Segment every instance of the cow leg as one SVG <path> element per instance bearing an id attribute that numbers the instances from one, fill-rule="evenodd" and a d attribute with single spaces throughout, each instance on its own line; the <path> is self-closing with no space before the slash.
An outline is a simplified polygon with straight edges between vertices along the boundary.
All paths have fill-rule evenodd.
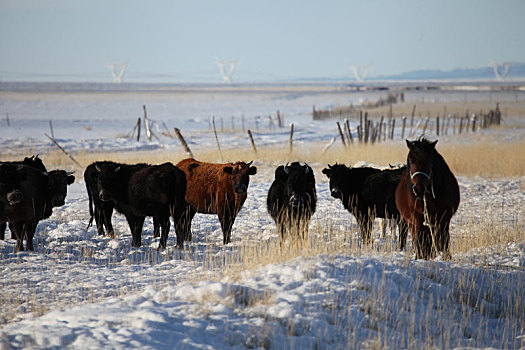
<path id="1" fill-rule="evenodd" d="M 26 238 L 26 248 L 31 251 L 35 250 L 34 249 L 33 244 L 33 240 L 36 228 L 38 222 L 34 223 L 31 221 L 26 223 L 24 226 L 24 234 Z"/>
<path id="2" fill-rule="evenodd" d="M 5 222 L 4 223 L 0 223 L 0 240 L 5 240 L 5 232 L 7 225 Z"/>
<path id="3" fill-rule="evenodd" d="M 105 234 L 103 225 L 104 221 L 104 215 L 103 211 L 98 206 L 103 204 L 101 203 L 95 203 L 94 215 L 95 221 L 97 228 L 98 235 L 103 236 Z"/>
<path id="4" fill-rule="evenodd" d="M 223 244 L 225 245 L 231 243 L 231 232 L 235 217 L 234 216 L 228 209 L 224 208 L 225 209 L 219 210 L 219 219 L 223 233 Z"/>
<path id="5" fill-rule="evenodd" d="M 183 249 L 184 242 L 185 240 L 190 241 L 192 240 L 191 229 L 191 223 L 192 219 L 196 212 L 195 210 L 192 210 L 190 206 L 185 203 L 182 205 L 175 205 L 170 209 L 171 213 L 174 223 L 177 241 L 177 248 Z"/>
<path id="6" fill-rule="evenodd" d="M 154 224 L 156 220 L 159 226 L 160 224 L 161 236 L 158 249 L 159 250 L 166 248 L 166 245 L 170 227 L 170 223 L 169 216 L 164 216 L 166 217 L 155 217 L 153 218 L 154 222 Z"/>
<path id="7" fill-rule="evenodd" d="M 17 241 L 16 246 L 16 251 L 23 251 L 24 249 L 23 245 L 24 233 L 24 223 L 22 222 L 18 222 L 14 224 L 10 223 L 10 228 L 12 228 L 12 234 L 16 240 Z"/>
<path id="8" fill-rule="evenodd" d="M 197 211 L 188 204 L 185 204 L 185 209 L 182 215 L 179 220 L 180 224 L 179 226 L 182 231 L 182 237 L 183 241 L 192 241 L 192 237 L 191 226 L 192 221 Z"/>
<path id="9" fill-rule="evenodd" d="M 153 217 L 153 221 L 154 231 L 153 237 L 156 238 L 160 236 L 161 226 L 161 222 L 158 221 L 161 220 L 157 217 Z"/>
<path id="10" fill-rule="evenodd" d="M 132 237 L 132 246 L 135 247 L 140 247 L 141 245 L 141 235 L 143 226 L 145 219 L 146 218 L 142 216 L 140 217 L 129 214 L 127 214 L 126 217 L 131 231 Z"/>
<path id="11" fill-rule="evenodd" d="M 103 222 L 104 226 L 109 237 L 110 237 L 115 240 L 116 236 L 111 220 L 113 212 L 113 204 L 111 204 L 105 203 L 102 210 L 103 210 Z M 104 234 L 103 229 L 102 230 L 102 234 Z"/>

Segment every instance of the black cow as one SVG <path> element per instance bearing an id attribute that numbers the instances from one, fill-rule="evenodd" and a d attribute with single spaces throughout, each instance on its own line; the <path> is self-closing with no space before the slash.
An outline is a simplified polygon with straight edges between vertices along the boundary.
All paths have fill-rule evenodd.
<path id="1" fill-rule="evenodd" d="M 15 165 L 8 163 L 0 162 L 0 217 L 2 217 L 4 212 L 4 207 L 11 205 L 16 204 L 22 201 L 23 195 L 20 189 L 21 173 L 22 168 L 23 170 L 23 165 Z M 0 234 L 0 238 L 4 239 L 3 230 Z"/>
<path id="2" fill-rule="evenodd" d="M 315 179 L 313 171 L 308 164 L 301 165 L 299 162 L 294 162 L 290 165 L 280 166 L 275 170 L 275 179 L 269 189 L 267 199 L 267 207 L 268 211 L 275 222 L 281 238 L 281 245 L 285 239 L 286 231 L 291 235 L 296 234 L 298 238 L 303 239 L 307 238 L 309 222 L 315 211 L 317 199 L 315 185 Z"/>
<path id="3" fill-rule="evenodd" d="M 169 218 L 171 214 L 176 227 L 185 210 L 186 178 L 182 171 L 170 163 L 140 167 L 133 165 L 113 164 L 109 163 L 99 169 L 98 184 L 99 198 L 105 202 L 113 203 L 116 210 L 126 216 L 132 235 L 132 246 L 137 247 L 141 246 L 141 235 L 144 222 L 146 216 L 151 216 L 155 218 L 160 226 L 162 231 L 160 240 L 159 249 L 165 248 L 170 226 Z M 183 235 L 177 235 L 177 246 L 183 248 Z"/>
<path id="4" fill-rule="evenodd" d="M 17 250 L 23 250 L 23 240 L 26 239 L 26 246 L 28 250 L 33 250 L 33 239 L 36 227 L 40 220 L 48 218 L 52 213 L 52 199 L 49 190 L 49 183 L 47 174 L 37 169 L 24 165 L 21 171 L 23 178 L 20 183 L 20 189 L 24 198 L 18 203 L 4 207 L 4 212 L 0 219 L 0 223 L 4 224 L 8 221 L 12 232 L 17 240 Z"/>
<path id="5" fill-rule="evenodd" d="M 332 166 L 330 165 L 322 171 L 330 180 L 330 188 L 332 197 L 341 199 L 344 206 L 348 211 L 354 215 L 359 225 L 361 236 L 364 243 L 371 243 L 373 223 L 376 217 L 394 219 L 398 221 L 399 235 L 399 248 L 403 249 L 405 245 L 407 233 L 407 229 L 406 224 L 400 215 L 395 202 L 395 190 L 406 167 L 394 169 L 381 170 L 376 168 L 366 167 L 354 168 L 348 167 L 342 164 L 336 164 Z"/>
<path id="6" fill-rule="evenodd" d="M 55 170 L 48 172 L 41 159 L 37 156 L 33 156 L 31 157 L 27 157 L 22 161 L 8 162 L 11 164 L 18 166 L 25 166 L 33 168 L 48 177 L 47 181 L 48 185 L 48 194 L 50 197 L 52 207 L 59 207 L 64 205 L 67 194 L 67 186 L 73 183 L 75 179 L 71 172 L 68 172 L 64 170 Z M 4 239 L 5 235 L 6 223 L 1 221 L 0 226 L 0 239 Z M 14 238 L 14 226 L 10 223 L 11 236 Z"/>
<path id="7" fill-rule="evenodd" d="M 115 165 L 124 165 L 110 161 L 98 161 L 89 165 L 84 172 L 84 178 L 89 200 L 89 208 L 90 218 L 86 231 L 92 224 L 94 218 L 95 220 L 98 234 L 104 236 L 106 231 L 110 238 L 117 238 L 112 225 L 112 215 L 115 204 L 113 200 L 107 201 L 102 201 L 99 196 L 98 183 L 98 177 L 101 170 L 108 165 L 115 166 Z M 154 234 L 154 238 L 160 237 L 160 226 L 156 217 L 153 217 Z M 135 170 L 143 168 L 148 166 L 148 164 L 142 163 L 132 165 Z"/>

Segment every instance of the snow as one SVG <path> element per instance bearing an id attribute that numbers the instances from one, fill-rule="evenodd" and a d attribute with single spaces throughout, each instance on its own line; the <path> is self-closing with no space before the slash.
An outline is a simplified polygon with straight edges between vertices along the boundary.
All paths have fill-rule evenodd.
<path id="1" fill-rule="evenodd" d="M 69 190 L 65 205 L 37 227 L 34 252 L 14 252 L 14 240 L 0 241 L 0 348 L 222 349 L 241 349 L 448 348 L 519 348 L 525 346 L 525 244 L 522 239 L 453 254 L 451 261 L 417 261 L 411 251 L 397 251 L 391 237 L 381 238 L 376 224 L 373 248 L 361 247 L 355 219 L 329 194 L 327 179 L 320 173 L 325 164 L 313 164 L 317 182 L 318 208 L 311 223 L 310 244 L 341 245 L 329 253 L 301 253 L 279 258 L 279 240 L 275 225 L 266 211 L 265 202 L 271 179 L 267 176 L 252 176 L 248 198 L 234 225 L 231 245 L 223 247 L 220 226 L 215 216 L 196 214 L 193 225 L 194 239 L 183 252 L 176 249 L 173 228 L 165 251 L 158 252 L 150 218 L 145 222 L 142 248 L 130 248 L 131 235 L 124 217 L 115 213 L 113 218 L 117 239 L 97 235 L 95 228 L 86 229 L 89 216 L 85 186 L 80 175 Z M 69 150 L 112 151 L 127 152 L 139 149 L 181 149 L 177 141 L 165 139 L 148 143 L 115 136 L 130 132 L 146 103 L 151 120 L 180 128 L 192 148 L 214 146 L 214 140 L 202 132 L 209 129 L 210 115 L 231 125 L 231 115 L 239 125 L 242 115 L 252 128 L 258 115 L 262 131 L 256 134 L 260 144 L 271 144 L 287 138 L 287 131 L 262 130 L 262 124 L 279 109 L 287 122 L 296 124 L 298 142 L 314 140 L 328 142 L 335 136 L 334 121 L 314 122 L 309 115 L 313 104 L 320 108 L 356 102 L 364 96 L 335 93 L 169 94 L 164 93 L 106 92 L 97 94 L 39 93 L 14 94 L 0 93 L 0 113 L 9 113 L 12 132 L 0 135 L 0 150 L 20 148 L 21 152 L 54 147 L 42 133 L 50 133 L 49 120 L 53 119 L 53 131 L 59 143 Z M 451 227 L 452 235 L 468 235 L 470 225 L 488 220 L 497 228 L 522 226 L 525 215 L 523 177 L 492 179 L 459 176 L 462 201 Z M 515 139 L 523 136 L 523 128 L 495 131 Z M 263 247 L 277 251 L 271 260 L 259 261 Z M 231 144 L 250 148 L 250 144 L 232 132 Z M 267 165 L 254 161 L 261 173 L 273 171 Z M 252 261 L 243 261 L 243 257 L 256 248 Z"/>

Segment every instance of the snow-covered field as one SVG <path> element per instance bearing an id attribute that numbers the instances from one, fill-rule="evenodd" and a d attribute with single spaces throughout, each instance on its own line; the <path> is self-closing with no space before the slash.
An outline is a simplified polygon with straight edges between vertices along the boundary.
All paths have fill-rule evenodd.
<path id="1" fill-rule="evenodd" d="M 321 171 L 326 164 L 312 163 L 317 180 L 318 208 L 311 223 L 309 246 L 298 252 L 279 248 L 277 232 L 264 204 L 273 169 L 255 159 L 260 174 L 252 177 L 248 198 L 234 225 L 231 245 L 224 247 L 217 217 L 197 214 L 193 223 L 194 240 L 182 251 L 176 250 L 173 228 L 165 251 L 157 252 L 158 239 L 152 239 L 152 223 L 147 219 L 141 249 L 130 248 L 131 236 L 123 215 L 113 214 L 118 239 L 97 236 L 95 228 L 86 229 L 89 216 L 85 188 L 81 174 L 70 188 L 65 206 L 55 209 L 52 217 L 38 225 L 34 252 L 14 253 L 14 240 L 0 241 L 0 348 L 151 348 L 182 349 L 263 348 L 278 349 L 409 348 L 524 348 L 525 344 L 525 238 L 453 254 L 453 260 L 416 261 L 410 249 L 403 253 L 395 250 L 395 237 L 381 238 L 376 224 L 374 248 L 360 246 L 355 219 L 329 193 L 328 184 Z M 164 125 L 180 128 L 193 150 L 216 146 L 209 133 L 211 115 L 226 128 L 241 129 L 242 115 L 247 128 L 254 129 L 257 142 L 262 145 L 286 143 L 288 130 L 271 130 L 268 116 L 280 111 L 288 124 L 296 124 L 296 142 L 327 141 L 338 135 L 333 121 L 313 121 L 310 116 L 313 104 L 319 108 L 355 103 L 364 98 L 376 99 L 378 95 L 334 92 L 286 92 L 232 93 L 106 92 L 95 93 L 17 92 L 0 92 L 0 117 L 9 114 L 10 128 L 1 118 L 0 154 L 50 149 L 55 146 L 42 134 L 51 132 L 48 120 L 52 120 L 54 137 L 69 151 L 181 150 L 179 142 L 165 137 L 149 142 L 118 137 L 131 132 L 144 104 L 160 135 Z M 466 237 L 482 227 L 489 227 L 496 233 L 508 230 L 524 233 L 525 201 L 523 177 L 494 179 L 458 177 L 463 200 L 450 228 L 453 236 Z M 482 131 L 489 136 L 495 133 L 511 139 L 523 138 L 525 123 L 518 127 Z M 243 132 L 230 133 L 228 146 L 251 147 Z M 449 100 L 456 96 L 436 93 L 428 98 Z M 453 142 L 452 138 L 443 137 L 440 142 Z"/>

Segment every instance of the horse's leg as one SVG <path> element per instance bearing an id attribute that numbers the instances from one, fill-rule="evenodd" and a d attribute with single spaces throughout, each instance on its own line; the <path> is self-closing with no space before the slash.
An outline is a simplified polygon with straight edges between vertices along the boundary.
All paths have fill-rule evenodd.
<path id="1" fill-rule="evenodd" d="M 405 220 L 403 219 L 398 219 L 398 223 L 399 237 L 398 246 L 399 250 L 401 250 L 405 249 L 406 245 L 406 241 L 408 232 L 408 226 Z"/>

